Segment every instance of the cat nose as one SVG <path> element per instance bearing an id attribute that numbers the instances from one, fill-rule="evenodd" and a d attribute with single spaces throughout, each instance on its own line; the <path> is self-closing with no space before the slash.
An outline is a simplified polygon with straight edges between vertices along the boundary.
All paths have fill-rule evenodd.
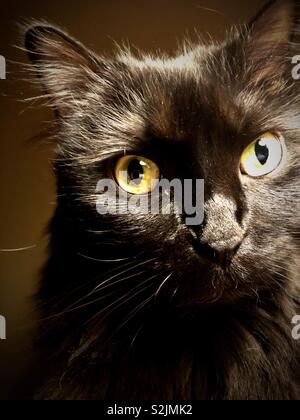
<path id="1" fill-rule="evenodd" d="M 224 267 L 230 264 L 232 259 L 241 245 L 245 236 L 244 229 L 235 221 L 231 219 L 230 223 L 227 219 L 227 223 L 224 221 L 218 224 L 210 223 L 205 227 L 199 239 L 200 245 L 199 251 L 203 253 L 203 256 L 207 257 L 217 263 L 218 263 Z"/>
<path id="2" fill-rule="evenodd" d="M 207 258 L 212 261 L 220 265 L 225 268 L 230 264 L 233 258 L 240 247 L 242 243 L 243 239 L 243 235 L 235 235 L 230 237 L 217 240 L 208 241 L 208 242 L 200 240 L 198 247 L 198 250 L 202 256 Z"/>
<path id="3" fill-rule="evenodd" d="M 206 243 L 204 242 L 203 241 L 204 245 L 208 246 L 217 253 L 221 254 L 225 252 L 229 252 L 228 253 L 236 251 L 239 246 L 240 246 L 243 239 L 243 233 L 239 231 L 239 234 L 234 234 L 234 236 L 230 236 L 227 238 L 217 239 L 219 238 L 214 238 Z"/>
<path id="4" fill-rule="evenodd" d="M 198 238 L 198 252 L 210 260 L 223 266 L 223 267 L 229 265 L 232 259 L 243 242 L 245 235 L 245 231 L 239 222 L 236 216 L 236 205 L 230 200 L 220 195 L 215 195 L 206 205 L 206 219 Z"/>

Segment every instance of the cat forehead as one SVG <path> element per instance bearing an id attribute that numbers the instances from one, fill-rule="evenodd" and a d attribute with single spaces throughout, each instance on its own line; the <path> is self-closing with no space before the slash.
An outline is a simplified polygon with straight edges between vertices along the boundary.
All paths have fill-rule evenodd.
<path id="1" fill-rule="evenodd" d="M 96 84 L 100 80 L 100 98 L 96 102 L 104 104 L 101 108 L 109 111 L 113 109 L 118 118 L 118 126 L 122 125 L 122 129 L 126 129 L 126 123 L 131 129 L 138 126 L 138 132 L 143 132 L 145 127 L 151 131 L 155 136 L 171 139 L 185 140 L 191 132 L 197 134 L 200 130 L 221 131 L 229 128 L 233 133 L 245 126 L 248 120 L 251 125 L 255 119 L 258 132 L 260 120 L 266 119 L 267 111 L 258 113 L 265 95 L 262 89 L 254 86 L 248 69 L 241 60 L 240 42 L 234 51 L 239 57 L 231 55 L 232 51 L 227 44 L 205 47 L 201 46 L 186 51 L 174 58 L 163 56 L 142 55 L 136 58 L 129 52 L 120 52 L 116 59 L 121 66 L 113 68 L 111 75 L 112 83 L 102 84 L 101 79 L 97 79 Z M 276 84 L 276 94 L 280 90 Z M 272 97 L 274 92 L 274 86 L 272 86 Z M 111 119 L 112 112 L 107 113 Z M 130 122 L 138 120 L 138 124 Z"/>
<path id="2" fill-rule="evenodd" d="M 206 121 L 211 121 L 218 117 L 218 123 L 223 119 L 231 124 L 241 120 L 241 112 L 237 102 L 243 103 L 242 97 L 233 97 L 231 88 L 213 71 L 211 72 L 206 68 L 209 52 L 202 49 L 171 59 L 166 59 L 147 57 L 143 61 L 125 57 L 125 64 L 130 63 L 130 67 L 133 74 L 133 80 L 138 73 L 137 81 L 133 85 L 141 94 L 141 102 L 144 106 L 147 122 L 156 135 L 166 138 L 185 138 L 186 132 L 190 133 L 191 125 L 197 126 L 205 117 Z"/>

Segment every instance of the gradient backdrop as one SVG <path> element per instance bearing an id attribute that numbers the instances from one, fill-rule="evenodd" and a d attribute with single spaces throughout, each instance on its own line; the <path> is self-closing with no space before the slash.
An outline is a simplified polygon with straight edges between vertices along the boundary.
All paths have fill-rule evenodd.
<path id="1" fill-rule="evenodd" d="M 46 256 L 46 241 L 44 237 L 45 228 L 55 208 L 55 182 L 52 175 L 50 162 L 52 145 L 48 142 L 29 142 L 30 138 L 42 130 L 46 122 L 52 118 L 51 112 L 39 106 L 38 101 L 24 102 L 25 99 L 40 94 L 27 83 L 21 80 L 19 72 L 21 63 L 27 62 L 26 55 L 14 46 L 23 44 L 17 24 L 29 18 L 45 19 L 63 27 L 91 48 L 100 53 L 111 54 L 114 48 L 114 41 L 120 42 L 125 40 L 146 51 L 164 50 L 170 52 L 175 50 L 178 41 L 188 34 L 195 39 L 195 30 L 205 37 L 209 33 L 218 39 L 222 38 L 226 30 L 233 24 L 248 21 L 263 4 L 264 0 L 167 0 L 111 0 L 37 1 L 10 0 L 2 4 L 0 23 L 0 52 L 7 60 L 7 81 L 0 80 L 0 224 L 0 315 L 7 317 L 7 341 L 0 341 L 0 399 L 15 398 L 22 387 L 16 385 L 29 363 L 32 356 L 30 327 L 33 319 L 30 296 L 35 292 L 41 266 Z M 20 248 L 27 248 L 19 251 L 12 251 Z"/>

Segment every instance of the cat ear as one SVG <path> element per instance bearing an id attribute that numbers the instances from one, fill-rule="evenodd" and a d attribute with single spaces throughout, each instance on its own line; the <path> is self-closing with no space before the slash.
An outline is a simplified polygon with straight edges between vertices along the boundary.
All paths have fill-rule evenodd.
<path id="1" fill-rule="evenodd" d="M 35 25 L 28 29 L 25 36 L 25 47 L 38 75 L 40 78 L 46 94 L 58 114 L 63 116 L 69 112 L 74 106 L 75 102 L 81 95 L 93 73 L 100 69 L 100 60 L 81 44 L 68 35 L 64 32 L 50 25 Z"/>
<path id="2" fill-rule="evenodd" d="M 296 0 L 270 0 L 250 23 L 248 27 L 250 34 L 250 39 L 255 42 L 256 48 L 267 47 L 286 44 L 294 37 L 296 29 L 297 23 L 300 23 L 300 2 Z"/>
<path id="3" fill-rule="evenodd" d="M 297 33 L 297 26 L 300 22 L 300 2 L 296 0 L 273 0 L 268 2 L 265 6 L 249 24 L 247 30 L 247 35 L 246 54 L 248 58 L 254 66 L 261 66 L 260 76 L 266 76 L 271 72 L 279 74 L 286 66 L 286 57 L 293 40 Z"/>

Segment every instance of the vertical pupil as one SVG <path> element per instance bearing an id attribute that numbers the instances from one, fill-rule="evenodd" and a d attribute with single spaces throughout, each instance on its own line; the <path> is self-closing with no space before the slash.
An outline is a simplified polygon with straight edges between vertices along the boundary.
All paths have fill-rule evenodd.
<path id="1" fill-rule="evenodd" d="M 269 150 L 267 146 L 262 144 L 261 145 L 261 140 L 256 143 L 255 150 L 257 158 L 261 164 L 261 165 L 265 165 L 268 160 L 269 156 Z"/>
<path id="2" fill-rule="evenodd" d="M 141 183 L 143 178 L 144 172 L 143 166 L 141 164 L 139 160 L 135 159 L 136 160 L 132 160 L 128 166 L 128 174 L 129 182 L 134 182 L 138 185 Z"/>

